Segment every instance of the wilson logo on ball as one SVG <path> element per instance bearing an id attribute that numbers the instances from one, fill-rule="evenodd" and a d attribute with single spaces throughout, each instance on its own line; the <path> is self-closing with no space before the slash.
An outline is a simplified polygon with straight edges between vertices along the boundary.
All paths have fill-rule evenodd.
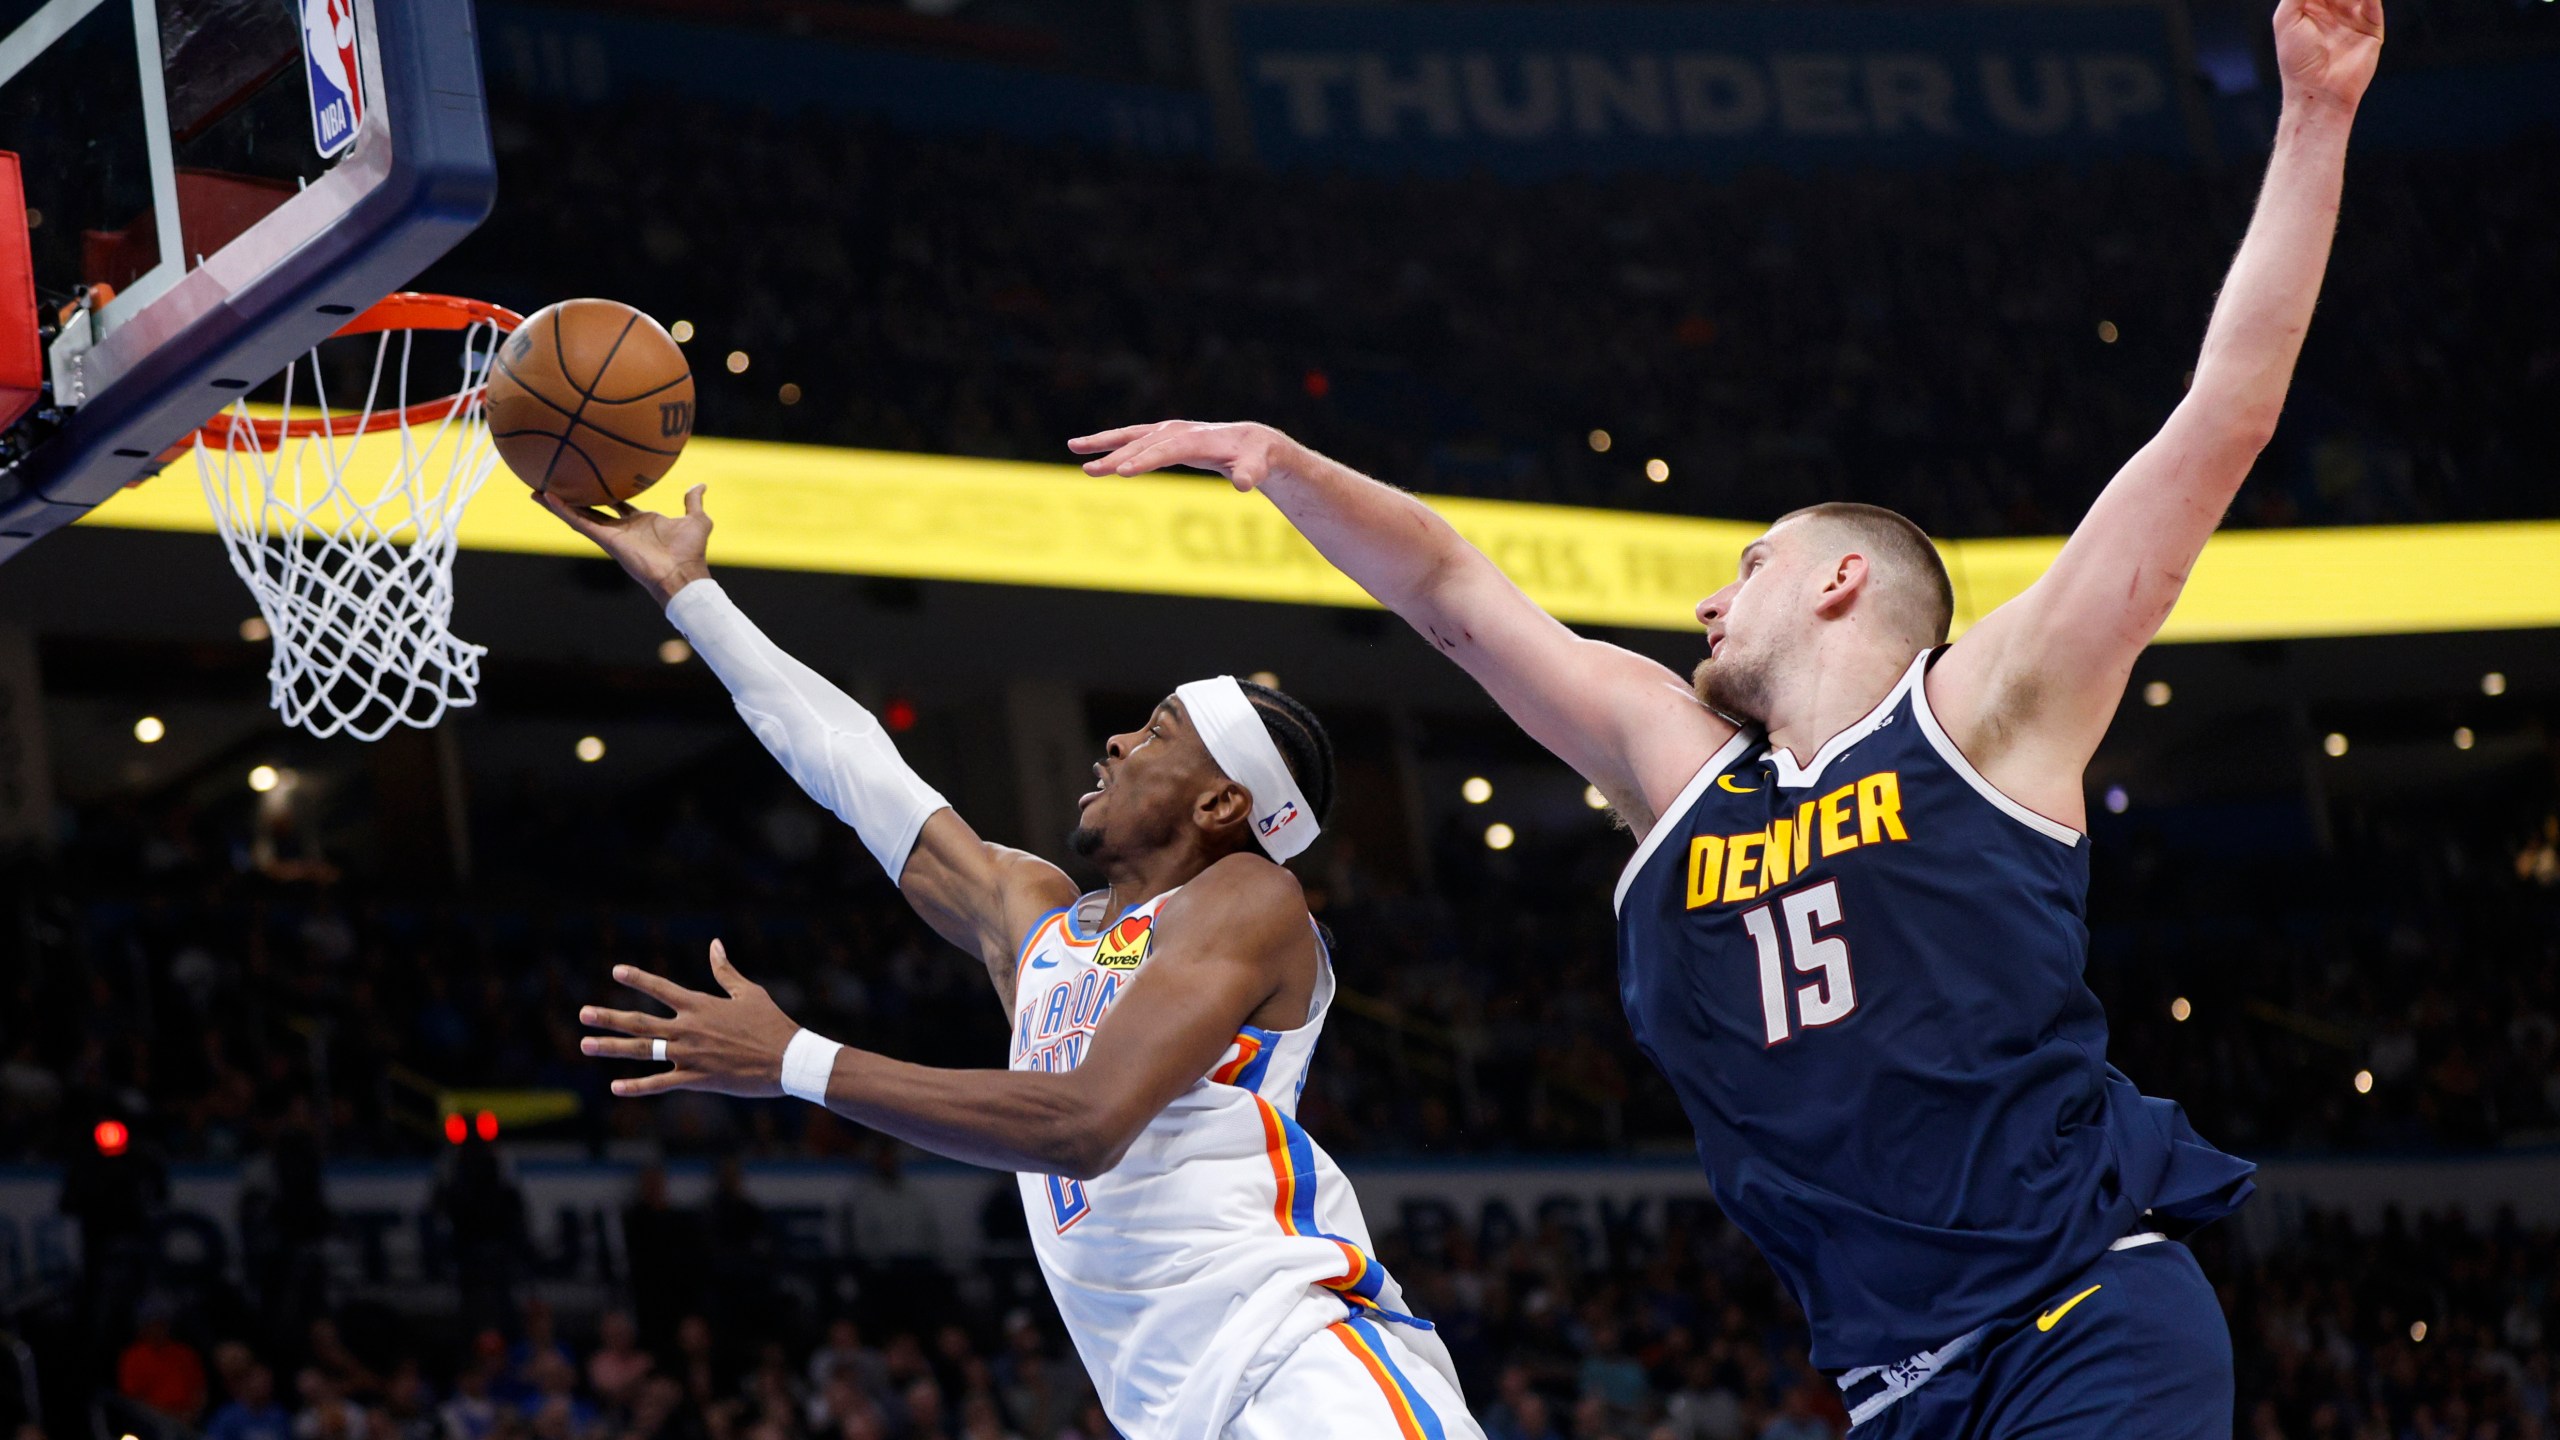
<path id="1" fill-rule="evenodd" d="M 675 437 L 689 434 L 692 422 L 693 403 L 689 401 L 662 402 L 659 407 L 661 437 Z"/>

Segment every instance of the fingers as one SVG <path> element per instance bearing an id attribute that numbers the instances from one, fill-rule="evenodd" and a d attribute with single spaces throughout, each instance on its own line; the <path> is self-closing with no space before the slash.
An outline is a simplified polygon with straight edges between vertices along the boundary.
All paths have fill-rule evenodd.
<path id="1" fill-rule="evenodd" d="M 697 483 L 688 489 L 684 498 L 685 514 L 690 518 L 707 518 L 703 506 L 704 484 Z"/>
<path id="2" fill-rule="evenodd" d="M 722 942 L 716 939 L 711 942 L 709 950 L 710 967 L 715 980 L 726 994 L 733 998 L 754 987 L 730 962 Z"/>
<path id="3" fill-rule="evenodd" d="M 573 529 L 592 540 L 603 542 L 604 533 L 597 523 L 583 512 L 567 505 L 545 490 L 537 489 L 530 492 L 535 502 L 556 516 Z"/>
<path id="4" fill-rule="evenodd" d="M 582 1053 L 591 1057 L 648 1062 L 655 1061 L 654 1046 L 659 1042 L 654 1038 L 625 1038 L 610 1036 L 586 1036 L 581 1039 L 580 1046 Z"/>
<path id="5" fill-rule="evenodd" d="M 616 965 L 611 977 L 618 982 L 681 1012 L 689 1002 L 709 998 L 702 993 L 690 990 L 670 980 L 630 965 Z"/>
<path id="6" fill-rule="evenodd" d="M 1214 442 L 1198 432 L 1176 432 L 1143 440 L 1088 466 L 1089 471 L 1099 465 L 1110 473 L 1133 475 L 1178 465 L 1223 472 L 1235 458 L 1231 446 Z"/>
<path id="7" fill-rule="evenodd" d="M 1089 454 L 1117 449 L 1134 439 L 1176 422 L 1164 421 L 1121 427 L 1089 435 L 1071 438 L 1066 444 L 1072 453 Z"/>
<path id="8" fill-rule="evenodd" d="M 637 1012 L 587 1006 L 579 1011 L 579 1022 L 593 1028 L 612 1030 L 625 1035 L 642 1037 L 638 1042 L 645 1053 L 649 1039 L 668 1038 L 673 1034 L 671 1017 L 663 1017 Z"/>
<path id="9" fill-rule="evenodd" d="M 704 1074 L 679 1068 L 650 1075 L 616 1080 L 611 1084 L 612 1094 L 623 1097 L 643 1097 L 667 1092 L 706 1087 L 713 1077 Z"/>

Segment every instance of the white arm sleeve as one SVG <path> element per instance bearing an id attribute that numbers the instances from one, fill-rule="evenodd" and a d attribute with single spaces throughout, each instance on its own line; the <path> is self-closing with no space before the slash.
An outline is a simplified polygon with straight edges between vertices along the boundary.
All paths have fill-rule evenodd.
<path id="1" fill-rule="evenodd" d="M 773 643 L 726 595 L 717 582 L 705 579 L 686 584 L 667 605 L 666 616 L 721 679 L 749 728 L 807 794 L 851 826 L 894 882 L 898 880 L 925 821 L 949 803 L 905 764 L 883 728 L 867 709 Z"/>

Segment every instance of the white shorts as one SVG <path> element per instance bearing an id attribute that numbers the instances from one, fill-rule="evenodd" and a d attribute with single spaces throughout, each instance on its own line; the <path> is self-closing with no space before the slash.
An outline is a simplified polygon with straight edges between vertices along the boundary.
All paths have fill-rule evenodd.
<path id="1" fill-rule="evenodd" d="M 1304 1440 L 1313 1435 L 1373 1440 L 1482 1440 L 1482 1434 L 1453 1384 L 1406 1341 L 1401 1326 L 1355 1316 L 1314 1335 L 1288 1356 L 1246 1403 L 1225 1432 L 1226 1440 Z"/>

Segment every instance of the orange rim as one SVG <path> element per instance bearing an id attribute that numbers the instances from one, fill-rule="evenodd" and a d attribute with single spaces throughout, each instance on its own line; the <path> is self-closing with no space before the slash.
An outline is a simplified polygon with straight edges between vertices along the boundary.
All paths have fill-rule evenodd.
<path id="1" fill-rule="evenodd" d="M 245 438 L 259 451 L 271 451 L 286 440 L 317 436 L 346 437 L 432 423 L 452 413 L 457 403 L 478 394 L 478 388 L 367 415 L 336 412 L 280 419 L 252 418 L 242 423 L 226 412 L 179 440 L 159 457 L 162 464 L 173 460 L 196 442 L 215 449 L 232 449 Z M 457 332 L 485 322 L 508 334 L 523 323 L 523 315 L 493 303 L 461 297 L 415 292 L 394 292 L 347 321 L 329 338 L 342 338 L 394 331 Z"/>

